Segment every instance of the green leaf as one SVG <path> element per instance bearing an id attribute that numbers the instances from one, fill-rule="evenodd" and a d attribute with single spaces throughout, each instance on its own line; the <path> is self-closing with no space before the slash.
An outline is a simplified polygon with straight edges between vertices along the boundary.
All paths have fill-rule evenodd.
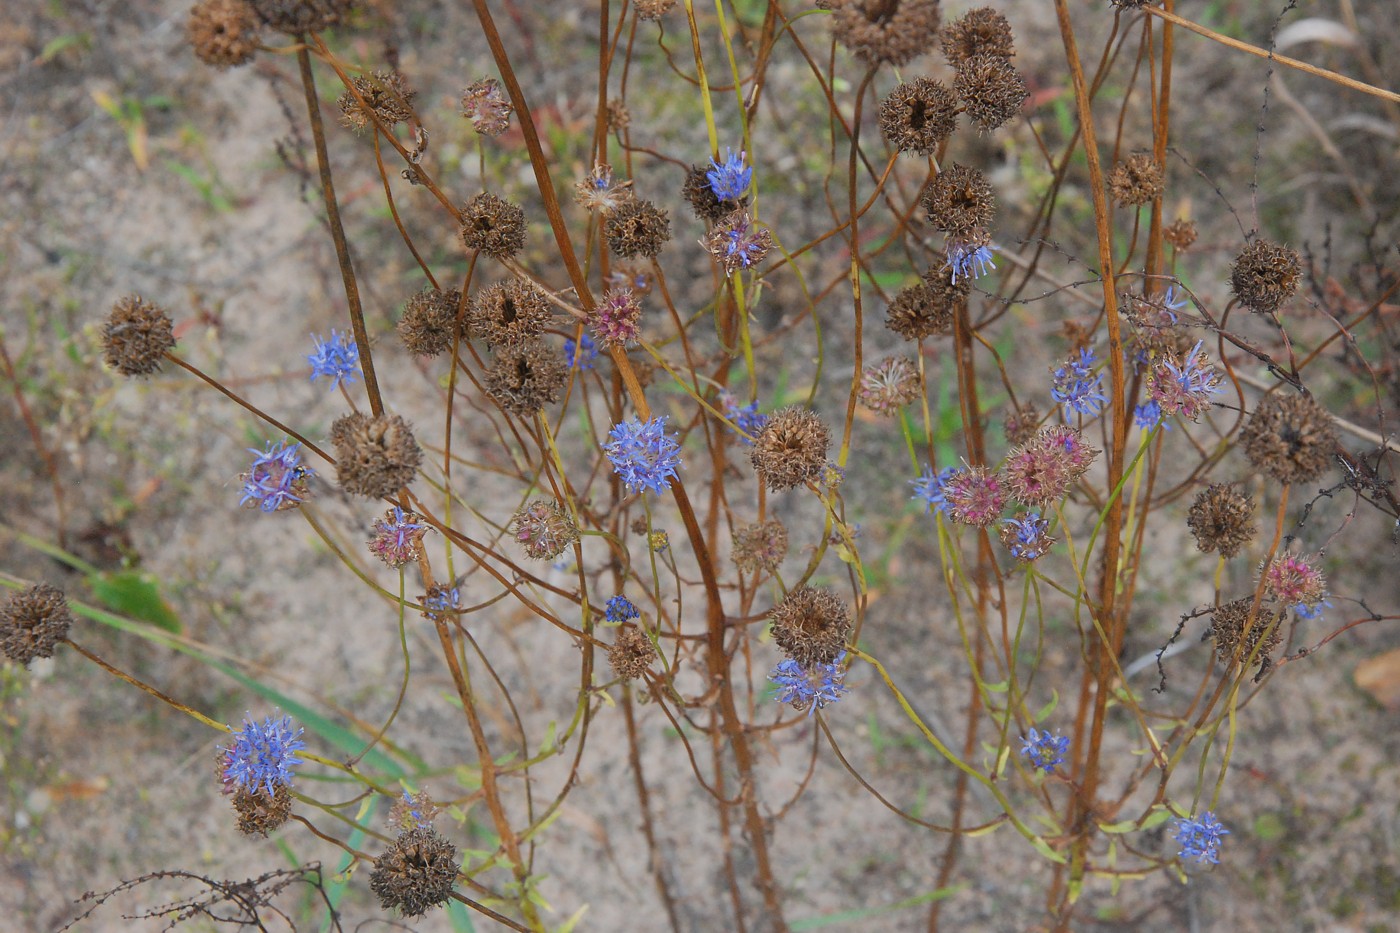
<path id="1" fill-rule="evenodd" d="M 44 45 L 38 60 L 40 64 L 47 63 L 68 48 L 75 46 L 85 48 L 90 44 L 91 36 L 87 34 L 65 34 L 54 38 Z"/>
<path id="2" fill-rule="evenodd" d="M 1037 724 L 1042 722 L 1058 707 L 1058 692 L 1052 689 L 1052 699 L 1035 713 L 1033 720 Z"/>
<path id="3" fill-rule="evenodd" d="M 455 933 L 476 933 L 475 929 L 468 911 L 460 901 L 450 900 L 447 906 L 447 914 Z"/>
<path id="4" fill-rule="evenodd" d="M 158 582 L 152 575 L 128 570 L 102 573 L 89 576 L 88 581 L 95 598 L 108 608 L 123 615 L 152 624 L 163 630 L 177 634 L 182 633 L 182 626 L 179 618 L 160 594 Z"/>
<path id="5" fill-rule="evenodd" d="M 1034 848 L 1041 854 L 1048 859 L 1058 864 L 1065 864 L 1066 860 L 1064 856 L 1053 850 L 1045 840 L 1038 836 L 1033 836 L 1030 841 Z"/>
<path id="6" fill-rule="evenodd" d="M 1144 831 L 1152 829 L 1164 823 L 1172 817 L 1172 813 L 1165 807 L 1160 806 L 1155 808 L 1146 819 L 1142 821 L 1141 829 Z"/>
<path id="7" fill-rule="evenodd" d="M 589 905 L 585 904 L 572 914 L 565 923 L 558 928 L 557 933 L 571 933 L 582 918 L 588 909 Z"/>
<path id="8" fill-rule="evenodd" d="M 1128 820 L 1111 824 L 1099 824 L 1099 828 L 1102 832 L 1110 834 L 1121 834 L 1136 830 L 1139 823 L 1135 820 Z"/>

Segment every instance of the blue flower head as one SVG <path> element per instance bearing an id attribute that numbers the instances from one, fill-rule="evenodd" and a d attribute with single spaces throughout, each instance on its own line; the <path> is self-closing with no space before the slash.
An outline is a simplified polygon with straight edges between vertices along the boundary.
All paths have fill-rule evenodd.
<path id="1" fill-rule="evenodd" d="M 768 415 L 758 412 L 758 402 L 754 401 L 746 405 L 740 406 L 732 394 L 726 391 L 720 394 L 719 398 L 724 415 L 740 433 L 741 441 L 747 445 L 752 445 L 753 440 L 767 423 Z"/>
<path id="2" fill-rule="evenodd" d="M 1032 767 L 1045 773 L 1052 773 L 1058 765 L 1062 764 L 1069 749 L 1070 741 L 1068 737 L 1055 735 L 1047 730 L 1042 732 L 1031 726 L 1024 738 L 1020 753 Z"/>
<path id="3" fill-rule="evenodd" d="M 799 712 L 805 710 L 808 714 L 840 699 L 847 689 L 843 682 L 845 673 L 842 663 L 845 657 L 844 651 L 832 663 L 817 663 L 808 668 L 789 658 L 779 663 L 768 678 L 779 687 L 777 698 L 780 702 L 788 703 Z"/>
<path id="4" fill-rule="evenodd" d="M 960 278 L 979 278 L 996 269 L 992 249 L 989 245 L 977 245 L 951 239 L 944 245 L 948 264 L 951 269 L 951 281 L 955 286 Z"/>
<path id="5" fill-rule="evenodd" d="M 631 619 L 640 618 L 640 613 L 636 606 L 626 597 L 620 594 L 612 597 L 606 602 L 605 617 L 608 622 L 621 623 Z"/>
<path id="6" fill-rule="evenodd" d="M 1223 836 L 1230 833 L 1209 810 L 1198 820 L 1183 817 L 1176 820 L 1174 824 L 1175 840 L 1182 846 L 1178 855 L 1184 859 L 1191 859 L 1203 864 L 1218 864 L 1218 851 Z"/>
<path id="7" fill-rule="evenodd" d="M 329 340 L 324 341 L 317 335 L 313 335 L 316 351 L 306 358 L 312 367 L 311 381 L 315 381 L 320 375 L 332 378 L 331 388 L 335 388 L 342 380 L 352 383 L 358 371 L 359 359 L 358 345 L 347 335 L 342 335 L 332 330 Z"/>
<path id="8" fill-rule="evenodd" d="M 459 585 L 455 583 L 451 585 L 434 585 L 421 600 L 423 607 L 431 613 L 444 613 L 456 610 L 461 608 L 461 597 Z"/>
<path id="9" fill-rule="evenodd" d="M 577 368 L 581 370 L 593 370 L 593 362 L 599 352 L 596 342 L 586 331 L 577 342 L 571 338 L 565 340 L 564 347 L 566 362 L 569 368 Z"/>
<path id="10" fill-rule="evenodd" d="M 1098 414 L 1108 402 L 1102 387 L 1102 375 L 1093 371 L 1096 361 L 1092 348 L 1082 347 L 1077 358 L 1072 358 L 1054 372 L 1054 384 L 1051 391 L 1052 398 L 1070 410 L 1083 415 L 1092 416 Z"/>
<path id="11" fill-rule="evenodd" d="M 652 491 L 659 494 L 668 491 L 671 479 L 675 477 L 677 468 L 681 465 L 678 441 L 665 433 L 666 416 L 659 416 L 646 422 L 633 418 L 615 425 L 609 432 L 609 442 L 603 448 L 615 472 L 623 481 L 630 492 Z"/>
<path id="12" fill-rule="evenodd" d="M 248 472 L 242 475 L 243 486 L 240 505 L 256 502 L 261 510 L 269 513 L 294 507 L 305 499 L 308 491 L 306 480 L 315 474 L 310 468 L 302 465 L 298 443 L 269 442 L 266 451 L 248 450 L 256 456 Z"/>
<path id="13" fill-rule="evenodd" d="M 949 467 L 935 474 L 931 466 L 926 466 L 920 477 L 910 481 L 910 485 L 915 489 L 911 498 L 926 502 L 926 512 L 936 511 L 946 516 L 949 512 L 950 506 L 945 497 L 946 488 L 949 481 L 963 470 L 959 468 Z"/>
<path id="14" fill-rule="evenodd" d="M 273 796 L 277 787 L 292 785 L 292 767 L 304 763 L 294 755 L 299 750 L 306 748 L 306 743 L 299 739 L 304 730 L 294 725 L 290 717 L 284 716 L 279 719 L 269 717 L 260 724 L 245 717 L 242 729 L 232 733 L 230 744 L 219 749 L 223 754 L 223 779 L 226 785 L 254 790 L 265 788 L 269 796 Z"/>
<path id="15" fill-rule="evenodd" d="M 1031 511 L 1017 518 L 1002 519 L 1001 539 L 1013 556 L 1022 561 L 1034 561 L 1048 552 L 1056 540 L 1048 534 L 1049 521 L 1041 518 L 1039 512 Z"/>
<path id="16" fill-rule="evenodd" d="M 752 168 L 745 165 L 745 153 L 741 150 L 736 156 L 731 149 L 726 148 L 726 159 L 722 164 L 711 159 L 712 169 L 705 173 L 713 194 L 721 201 L 738 201 L 743 197 L 751 182 Z"/>
<path id="17" fill-rule="evenodd" d="M 1134 410 L 1135 424 L 1144 430 L 1150 430 L 1162 422 L 1163 414 L 1160 404 L 1155 401 L 1148 401 L 1137 406 Z"/>

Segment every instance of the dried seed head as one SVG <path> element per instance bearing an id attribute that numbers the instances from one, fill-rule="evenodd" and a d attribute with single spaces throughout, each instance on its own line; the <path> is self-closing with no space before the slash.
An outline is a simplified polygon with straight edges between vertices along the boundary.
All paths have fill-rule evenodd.
<path id="1" fill-rule="evenodd" d="M 787 657 L 804 667 L 832 663 L 844 649 L 851 629 L 850 613 L 846 605 L 831 590 L 803 585 L 791 590 L 771 611 L 769 617 L 775 642 Z"/>
<path id="2" fill-rule="evenodd" d="M 472 198 L 462 209 L 462 219 L 459 233 L 468 250 L 479 250 L 495 258 L 501 259 L 513 257 L 524 245 L 526 228 L 524 211 L 519 207 L 493 194 L 483 192 Z"/>
<path id="3" fill-rule="evenodd" d="M 747 197 L 739 200 L 720 199 L 715 193 L 708 179 L 709 165 L 692 165 L 687 171 L 681 193 L 697 218 L 709 222 L 716 222 L 738 210 L 747 202 Z"/>
<path id="4" fill-rule="evenodd" d="M 74 619 L 62 591 L 50 585 L 41 583 L 11 593 L 6 603 L 0 609 L 0 650 L 10 660 L 27 668 L 30 662 L 36 658 L 52 657 L 57 644 L 65 639 Z"/>
<path id="5" fill-rule="evenodd" d="M 1184 219 L 1179 219 L 1164 228 L 1162 237 L 1177 250 L 1186 251 L 1192 246 L 1197 238 L 1197 229 L 1194 222 Z"/>
<path id="6" fill-rule="evenodd" d="M 551 317 L 549 306 L 543 293 L 532 283 L 522 278 L 513 278 L 507 282 L 497 283 L 478 292 L 469 303 L 466 314 L 467 331 L 472 337 L 484 340 L 494 348 L 511 348 L 535 339 L 543 332 Z"/>
<path id="7" fill-rule="evenodd" d="M 406 77 L 397 71 L 376 71 L 353 77 L 351 82 L 364 104 L 348 88 L 338 99 L 342 123 L 358 132 L 374 124 L 371 112 L 388 128 L 407 121 L 413 117 L 412 102 L 418 93 L 409 86 Z"/>
<path id="8" fill-rule="evenodd" d="M 1255 680 L 1263 676 L 1273 664 L 1269 656 L 1282 642 L 1282 630 L 1283 612 L 1262 605 L 1256 617 L 1251 620 L 1250 613 L 1254 601 L 1252 597 L 1244 597 L 1216 607 L 1211 614 L 1211 623 L 1205 637 L 1214 638 L 1217 658 L 1227 663 L 1233 660 L 1244 662 L 1258 649 L 1255 662 L 1260 668 Z"/>
<path id="9" fill-rule="evenodd" d="M 429 286 L 409 299 L 404 308 L 403 316 L 397 326 L 397 331 L 406 348 L 415 355 L 435 356 L 450 350 L 457 333 L 457 315 L 462 293 L 455 288 L 444 292 Z"/>
<path id="10" fill-rule="evenodd" d="M 648 637 L 640 630 L 634 626 L 629 625 L 621 628 L 608 652 L 609 663 L 618 678 L 628 681 L 641 677 L 648 668 L 655 655 L 655 649 Z"/>
<path id="11" fill-rule="evenodd" d="M 379 898 L 383 909 L 397 908 L 405 917 L 418 917 L 449 899 L 457 877 L 456 847 L 434 829 L 416 827 L 399 835 L 391 847 L 376 859 L 369 886 Z"/>
<path id="12" fill-rule="evenodd" d="M 1024 444 L 1034 436 L 1040 421 L 1040 416 L 1034 405 L 1019 406 L 1009 408 L 1003 422 L 1003 427 L 1008 443 L 1015 445 Z"/>
<path id="13" fill-rule="evenodd" d="M 590 322 L 593 332 L 603 347 L 625 346 L 639 339 L 640 329 L 641 306 L 630 288 L 608 289 L 593 311 Z"/>
<path id="14" fill-rule="evenodd" d="M 1294 250 L 1268 241 L 1256 240 L 1245 247 L 1234 260 L 1231 277 L 1232 290 L 1240 302 L 1255 312 L 1270 313 L 1276 310 L 1296 292 L 1301 274 L 1300 257 Z"/>
<path id="15" fill-rule="evenodd" d="M 990 7 L 980 7 L 972 10 L 943 28 L 940 35 L 941 48 L 950 65 L 956 68 L 968 59 L 980 54 L 987 54 L 1009 59 L 1014 56 L 1014 41 L 1010 25 L 1005 16 Z"/>
<path id="16" fill-rule="evenodd" d="M 568 377 L 568 366 L 558 352 L 542 341 L 536 340 L 498 350 L 493 361 L 486 371 L 483 382 L 487 395 L 504 409 L 522 417 L 530 417 L 557 400 Z"/>
<path id="17" fill-rule="evenodd" d="M 613 211 L 623 202 L 633 197 L 632 181 L 619 182 L 615 180 L 611 166 L 599 161 L 589 175 L 575 184 L 575 201 L 581 206 L 590 211 L 605 215 Z"/>
<path id="18" fill-rule="evenodd" d="M 619 98 L 615 98 L 608 101 L 606 112 L 606 117 L 608 128 L 612 133 L 622 133 L 630 124 L 630 112 L 623 101 Z"/>
<path id="19" fill-rule="evenodd" d="M 552 560 L 561 554 L 579 538 L 578 530 L 568 510 L 555 501 L 541 499 L 533 501 L 520 508 L 511 519 L 510 531 L 529 557 L 539 560 Z"/>
<path id="20" fill-rule="evenodd" d="M 464 90 L 461 104 L 463 116 L 469 119 L 478 133 L 493 137 L 501 135 L 508 128 L 513 106 L 494 78 L 485 78 L 475 82 Z"/>
<path id="21" fill-rule="evenodd" d="M 760 570 L 775 572 L 781 565 L 787 554 L 789 544 L 787 530 L 781 521 L 774 519 L 740 526 L 734 531 L 732 559 L 741 571 L 752 573 Z"/>
<path id="22" fill-rule="evenodd" d="M 355 0 L 249 0 L 250 4 L 264 23 L 273 29 L 289 35 L 298 35 L 309 32 L 316 32 L 342 24 L 355 5 Z"/>
<path id="23" fill-rule="evenodd" d="M 1108 178 L 1108 187 L 1113 198 L 1121 205 L 1135 206 L 1147 204 L 1160 197 L 1164 189 L 1164 173 L 1162 165 L 1154 160 L 1150 154 L 1138 153 L 1115 165 Z"/>
<path id="24" fill-rule="evenodd" d="M 956 284 L 952 282 L 949 268 L 945 266 L 925 274 L 923 281 L 900 291 L 887 309 L 886 326 L 907 340 L 919 340 L 928 336 L 949 334 L 952 328 L 956 302 L 965 298 L 970 290 L 970 281 L 965 278 Z"/>
<path id="25" fill-rule="evenodd" d="M 657 20 L 676 5 L 677 0 L 636 0 L 634 7 L 639 20 Z"/>
<path id="26" fill-rule="evenodd" d="M 930 154 L 951 136 L 957 125 L 957 103 L 951 91 L 939 81 L 921 77 L 896 87 L 880 105 L 879 122 L 884 137 L 898 152 L 912 151 L 924 155 Z"/>
<path id="27" fill-rule="evenodd" d="M 1283 395 L 1275 393 L 1262 400 L 1239 435 L 1247 457 L 1254 466 L 1281 483 L 1309 482 L 1321 476 L 1327 469 L 1335 453 L 1337 442 L 1334 426 L 1326 410 L 1309 395 Z"/>
<path id="28" fill-rule="evenodd" d="M 670 237 L 670 226 L 668 214 L 652 202 L 635 198 L 624 203 L 604 220 L 603 229 L 610 248 L 616 254 L 625 258 L 640 257 L 655 258 Z"/>
<path id="29" fill-rule="evenodd" d="M 257 48 L 260 23 L 258 16 L 245 0 L 202 0 L 191 9 L 186 32 L 196 56 L 205 64 L 222 69 L 245 64 L 252 60 Z"/>
<path id="30" fill-rule="evenodd" d="M 422 459 L 422 453 L 408 424 L 398 415 L 371 416 L 357 412 L 338 418 L 331 426 L 330 439 L 336 450 L 338 482 L 346 492 L 373 498 L 389 497 L 408 486 L 414 479 Z"/>
<path id="31" fill-rule="evenodd" d="M 1024 102 L 1029 95 L 1024 80 L 1015 67 L 1006 58 L 985 53 L 973 56 L 959 65 L 954 78 L 954 91 L 963 104 L 966 113 L 983 130 L 989 132 L 998 128 L 1018 115 Z"/>
<path id="32" fill-rule="evenodd" d="M 1131 345 L 1138 363 L 1146 363 L 1157 358 L 1173 354 L 1183 357 L 1189 353 L 1194 345 L 1192 336 L 1181 323 L 1177 310 L 1185 306 L 1185 301 L 1174 299 L 1174 289 L 1170 286 L 1167 290 L 1150 295 L 1130 293 L 1120 295 L 1119 309 L 1131 326 Z"/>
<path id="33" fill-rule="evenodd" d="M 995 214 L 995 200 L 991 188 L 984 175 L 977 169 L 955 164 L 940 173 L 931 181 L 922 194 L 921 203 L 927 212 L 929 221 L 935 228 L 956 236 L 966 236 L 973 232 L 989 226 Z"/>
<path id="34" fill-rule="evenodd" d="M 1243 493 L 1232 483 L 1212 484 L 1197 496 L 1188 513 L 1188 526 L 1195 538 L 1199 550 L 1206 553 L 1217 551 L 1225 558 L 1233 557 L 1252 540 L 1256 532 L 1252 497 Z"/>
<path id="35" fill-rule="evenodd" d="M 938 0 L 829 0 L 833 35 L 837 42 L 850 50 L 860 61 L 872 66 L 887 63 L 897 66 L 902 65 L 931 49 L 937 39 L 940 17 Z"/>
<path id="36" fill-rule="evenodd" d="M 265 787 L 259 785 L 253 788 L 239 786 L 233 793 L 231 803 L 238 816 L 237 827 L 242 834 L 250 836 L 265 836 L 286 822 L 291 812 L 292 798 L 288 785 L 278 784 L 270 797 Z"/>
<path id="37" fill-rule="evenodd" d="M 815 412 L 793 405 L 773 413 L 755 438 L 751 453 L 751 463 L 768 488 L 775 491 L 796 487 L 820 475 L 825 467 L 830 431 Z"/>
<path id="38" fill-rule="evenodd" d="M 172 320 L 163 309 L 132 294 L 120 299 L 114 306 L 103 328 L 102 335 L 104 359 L 108 366 L 127 376 L 147 375 L 158 370 L 166 352 L 175 346 Z"/>
<path id="39" fill-rule="evenodd" d="M 920 397 L 920 384 L 917 370 L 914 364 L 904 357 L 889 357 L 880 362 L 868 367 L 863 371 L 858 396 L 859 403 L 878 415 L 893 417 L 902 406 L 909 404 Z"/>

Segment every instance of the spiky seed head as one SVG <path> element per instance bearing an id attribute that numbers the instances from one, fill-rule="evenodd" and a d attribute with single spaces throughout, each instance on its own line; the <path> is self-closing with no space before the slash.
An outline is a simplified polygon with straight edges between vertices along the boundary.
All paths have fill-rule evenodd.
<path id="1" fill-rule="evenodd" d="M 108 366 L 127 376 L 148 375 L 158 370 L 166 352 L 175 346 L 172 319 L 162 308 L 135 295 L 122 298 L 115 304 L 104 325 L 101 338 L 104 350 L 104 359 Z"/>
<path id="2" fill-rule="evenodd" d="M 4 605 L 0 609 L 0 649 L 11 661 L 27 668 L 33 659 L 52 657 L 56 646 L 66 638 L 74 617 L 61 590 L 41 582 L 22 590 L 12 591 Z"/>
<path id="3" fill-rule="evenodd" d="M 828 588 L 803 585 L 792 589 L 770 612 L 770 621 L 775 642 L 788 657 L 804 667 L 833 662 L 844 649 L 851 629 L 850 613 L 847 605 Z"/>
<path id="4" fill-rule="evenodd" d="M 330 439 L 336 450 L 338 482 L 347 493 L 374 498 L 390 497 L 412 483 L 422 459 L 422 452 L 407 422 L 400 416 L 387 414 L 376 416 L 356 412 L 337 419 L 331 426 Z"/>

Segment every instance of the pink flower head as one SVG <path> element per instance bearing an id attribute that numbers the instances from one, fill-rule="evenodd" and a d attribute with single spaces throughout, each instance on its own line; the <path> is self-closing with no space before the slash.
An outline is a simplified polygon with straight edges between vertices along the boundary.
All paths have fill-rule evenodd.
<path id="1" fill-rule="evenodd" d="M 1265 590 L 1287 606 L 1301 605 L 1310 608 L 1320 603 L 1326 596 L 1325 580 L 1322 573 L 1311 564 L 1307 558 L 1286 554 L 1275 558 L 1264 570 Z"/>
<path id="2" fill-rule="evenodd" d="M 1008 499 L 1006 483 L 1000 474 L 988 472 L 984 466 L 970 468 L 951 477 L 945 486 L 944 493 L 953 520 L 966 524 L 981 527 L 989 526 L 997 520 Z"/>
<path id="3" fill-rule="evenodd" d="M 606 291 L 594 311 L 591 323 L 593 331 L 603 346 L 624 346 L 638 339 L 641 308 L 630 288 L 614 288 Z"/>

